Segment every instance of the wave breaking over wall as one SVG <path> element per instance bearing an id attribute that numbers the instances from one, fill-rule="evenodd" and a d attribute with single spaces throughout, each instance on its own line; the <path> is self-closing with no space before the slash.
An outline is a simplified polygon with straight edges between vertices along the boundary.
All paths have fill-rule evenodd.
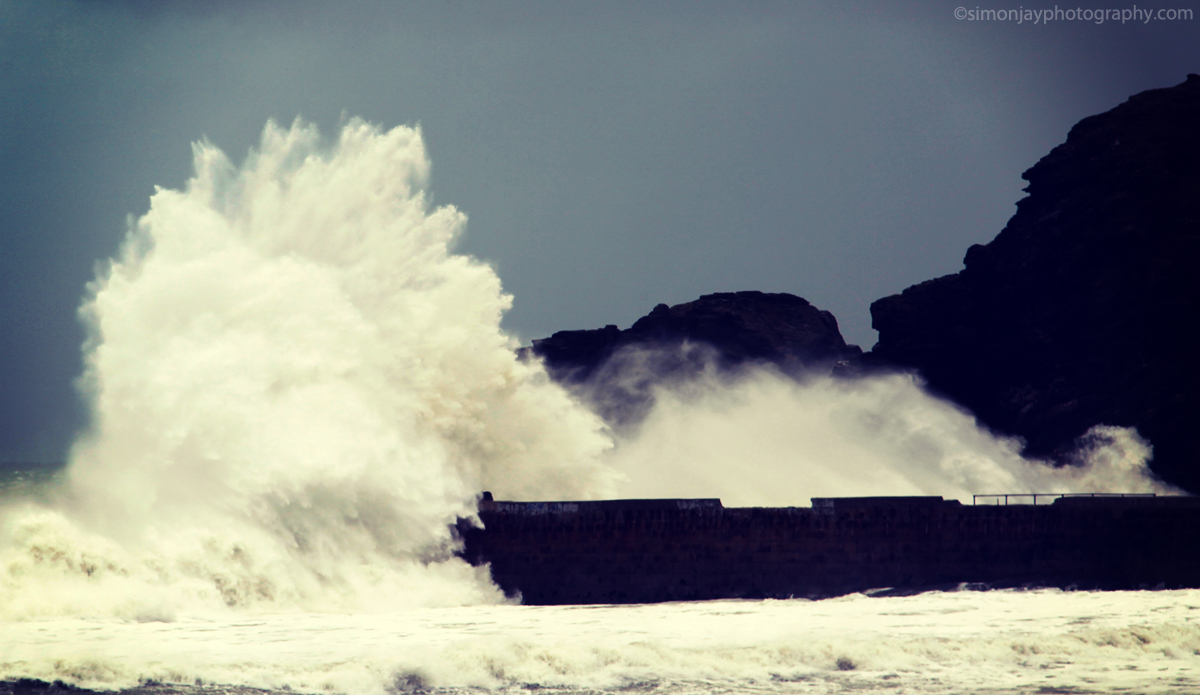
<path id="1" fill-rule="evenodd" d="M 548 377 L 540 362 L 516 359 L 516 341 L 499 328 L 510 300 L 490 266 L 451 250 L 467 219 L 453 207 L 431 207 L 425 193 L 430 167 L 418 129 L 385 130 L 351 119 L 331 143 L 302 120 L 287 128 L 268 123 L 260 144 L 239 167 L 208 142 L 194 145 L 195 175 L 182 190 L 158 189 L 121 250 L 91 285 L 81 313 L 89 329 L 82 389 L 92 408 L 92 427 L 75 445 L 66 476 L 50 493 L 0 496 L 0 619 L 93 615 L 148 621 L 229 611 L 375 611 L 504 601 L 487 574 L 456 558 L 450 529 L 458 517 L 472 517 L 481 490 L 510 500 L 599 499 L 619 496 L 722 497 L 728 505 L 804 505 L 811 496 L 920 493 L 953 497 L 992 492 L 1161 489 L 1145 475 L 1149 448 L 1129 430 L 1098 429 L 1090 466 L 1056 471 L 1020 458 L 1017 446 L 978 429 L 969 414 L 929 396 L 907 376 L 793 380 L 774 372 L 753 370 L 732 381 L 707 375 L 658 391 L 655 405 L 637 431 L 612 433 L 598 417 Z"/>
<path id="2" fill-rule="evenodd" d="M 498 328 L 510 300 L 490 266 L 450 251 L 467 219 L 453 207 L 430 208 L 425 191 L 430 169 L 419 130 L 402 126 L 388 131 L 350 119 L 332 144 L 323 142 L 315 127 L 298 121 L 288 129 L 269 122 L 258 145 L 239 168 L 208 142 L 194 144 L 195 175 L 181 191 L 157 189 L 147 213 L 132 225 L 122 252 L 100 272 L 81 311 L 90 332 L 82 387 L 92 407 L 92 428 L 74 447 L 66 482 L 51 505 L 11 502 L 0 516 L 1 615 L 114 614 L 143 619 L 168 619 L 176 610 L 232 606 L 354 610 L 364 606 L 464 604 L 501 600 L 489 580 L 452 556 L 449 527 L 457 516 L 470 516 L 482 488 L 521 499 L 612 496 L 615 475 L 601 459 L 610 444 L 600 421 L 548 380 L 539 366 L 517 362 L 514 341 Z"/>

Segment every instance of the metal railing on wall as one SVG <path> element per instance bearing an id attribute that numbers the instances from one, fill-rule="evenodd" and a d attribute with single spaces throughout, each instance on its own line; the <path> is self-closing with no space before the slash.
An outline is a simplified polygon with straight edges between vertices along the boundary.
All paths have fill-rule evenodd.
<path id="1" fill-rule="evenodd" d="M 1001 493 L 997 494 L 981 494 L 973 495 L 973 505 L 981 504 L 980 500 L 984 500 L 983 504 L 993 504 L 985 500 L 994 499 L 994 505 L 1000 505 L 1003 498 L 1003 505 L 1008 505 L 1010 498 L 1017 499 L 1031 499 L 1033 505 L 1038 505 L 1038 498 L 1047 498 L 1054 499 L 1068 497 L 1155 497 L 1157 493 Z M 1030 502 L 1022 502 L 1018 501 L 1013 504 L 1027 504 Z"/>

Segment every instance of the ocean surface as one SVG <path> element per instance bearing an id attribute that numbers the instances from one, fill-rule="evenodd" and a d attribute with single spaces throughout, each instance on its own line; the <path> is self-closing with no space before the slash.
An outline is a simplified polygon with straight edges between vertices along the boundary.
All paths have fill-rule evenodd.
<path id="1" fill-rule="evenodd" d="M 647 605 L 547 607 L 496 605 L 345 614 L 304 612 L 228 613 L 143 621 L 96 617 L 30 619 L 0 623 L 0 679 L 59 679 L 91 689 L 175 690 L 177 685 L 207 692 L 246 686 L 274 691 L 370 694 L 402 692 L 805 693 L 1200 693 L 1200 591 L 1091 592 L 966 590 L 884 598 L 856 595 L 818 601 L 719 601 Z"/>

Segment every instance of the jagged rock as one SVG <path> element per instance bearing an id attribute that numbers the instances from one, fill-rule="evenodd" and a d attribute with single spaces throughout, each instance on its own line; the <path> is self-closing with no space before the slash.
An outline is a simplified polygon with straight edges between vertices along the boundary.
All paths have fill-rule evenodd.
<path id="1" fill-rule="evenodd" d="M 792 376 L 813 371 L 829 371 L 836 363 L 861 355 L 861 349 L 845 342 L 832 315 L 793 295 L 746 291 L 705 295 L 692 302 L 671 306 L 660 304 L 625 331 L 611 325 L 595 330 L 560 331 L 545 339 L 536 340 L 524 351 L 541 357 L 552 377 L 577 389 L 611 422 L 620 424 L 638 420 L 650 403 L 654 385 L 694 376 L 708 367 L 724 373 L 750 363 L 769 364 Z"/>
<path id="2" fill-rule="evenodd" d="M 530 352 L 542 358 L 554 378 L 559 381 L 582 381 L 590 377 L 597 367 L 615 352 L 622 332 L 616 325 L 610 324 L 601 329 L 589 330 L 572 330 L 555 332 L 550 338 L 534 340 L 532 348 L 522 348 L 523 354 Z"/>
<path id="3" fill-rule="evenodd" d="M 1077 439 L 1096 423 L 1135 427 L 1154 446 L 1153 470 L 1168 481 L 1200 493 L 1200 472 L 1194 433 L 1200 410 L 1200 383 L 1192 325 L 1200 315 L 1196 270 L 1200 256 L 1200 76 L 1192 75 L 1179 86 L 1140 93 L 1111 111 L 1084 119 L 1072 128 L 1066 141 L 1022 175 L 1030 183 L 1016 213 L 993 242 L 969 248 L 961 272 L 916 285 L 872 304 L 871 314 L 880 339 L 863 363 L 915 368 L 927 379 L 929 386 L 974 411 L 980 421 L 994 429 L 1026 439 L 1026 454 L 1065 460 Z"/>

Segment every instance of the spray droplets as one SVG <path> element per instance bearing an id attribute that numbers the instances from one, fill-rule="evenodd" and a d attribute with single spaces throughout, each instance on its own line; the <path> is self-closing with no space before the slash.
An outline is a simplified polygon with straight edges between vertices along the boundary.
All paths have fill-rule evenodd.
<path id="1" fill-rule="evenodd" d="M 260 145 L 239 168 L 207 142 L 194 146 L 196 174 L 183 191 L 158 189 L 123 249 L 92 287 L 82 312 L 90 332 L 85 380 L 92 406 L 93 430 L 76 444 L 71 463 L 69 499 L 59 507 L 60 525 L 112 540 L 129 568 L 113 592 L 136 594 L 150 585 L 193 597 L 195 605 L 424 605 L 498 600 L 490 582 L 453 557 L 449 527 L 457 516 L 473 515 L 475 495 L 484 488 L 514 498 L 611 496 L 614 475 L 600 460 L 609 442 L 597 417 L 578 407 L 535 366 L 519 363 L 498 321 L 511 302 L 490 266 L 450 251 L 467 219 L 452 207 L 430 209 L 425 192 L 429 168 L 419 130 L 401 127 L 388 131 L 351 119 L 334 142 L 324 143 L 315 127 L 298 121 L 289 129 L 268 123 Z"/>
<path id="2" fill-rule="evenodd" d="M 979 427 L 970 413 L 927 394 L 913 377 L 902 374 L 845 380 L 816 376 L 798 382 L 769 370 L 755 370 L 732 382 L 707 378 L 656 391 L 655 404 L 638 431 L 619 443 L 613 463 L 628 475 L 639 496 L 721 497 L 728 506 L 807 506 L 811 497 L 903 495 L 938 495 L 970 502 L 973 494 L 1004 492 L 1178 492 L 1154 479 L 1147 467 L 1150 448 L 1132 429 L 1099 426 L 1091 431 L 1092 446 L 1081 452 L 1078 466 L 1055 468 L 1043 462 L 1021 458 L 1019 441 L 998 437 Z"/>

